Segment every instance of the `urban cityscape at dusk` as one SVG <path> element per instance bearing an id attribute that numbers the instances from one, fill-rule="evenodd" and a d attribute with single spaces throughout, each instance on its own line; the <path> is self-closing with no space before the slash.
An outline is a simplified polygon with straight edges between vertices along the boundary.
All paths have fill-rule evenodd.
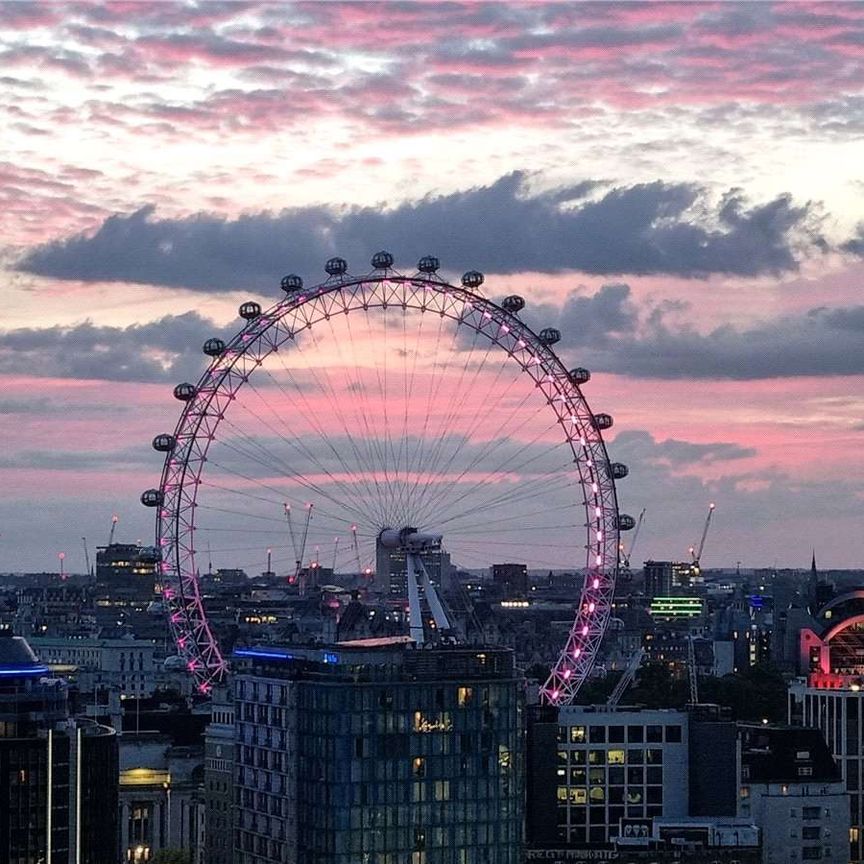
<path id="1" fill-rule="evenodd" d="M 26 2 L 0 2 L 0 109 L 5 117 L 0 173 L 4 315 L 0 325 L 0 864 L 524 864 L 528 862 L 859 862 L 864 860 L 864 342 L 863 3 Z"/>

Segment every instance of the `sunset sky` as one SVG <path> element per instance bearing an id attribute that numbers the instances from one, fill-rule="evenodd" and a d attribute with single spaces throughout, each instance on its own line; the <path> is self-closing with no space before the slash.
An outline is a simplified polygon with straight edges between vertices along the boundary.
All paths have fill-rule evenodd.
<path id="1" fill-rule="evenodd" d="M 149 446 L 154 433 L 172 430 L 180 411 L 170 388 L 202 373 L 204 338 L 238 329 L 237 303 L 252 298 L 267 306 L 279 298 L 279 278 L 290 271 L 320 282 L 325 258 L 342 254 L 354 273 L 368 272 L 371 253 L 388 248 L 406 273 L 424 253 L 438 255 L 448 279 L 475 268 L 486 273 L 485 296 L 521 293 L 530 325 L 560 327 L 562 358 L 595 373 L 584 391 L 593 409 L 613 414 L 609 454 L 631 468 L 619 491 L 624 511 L 648 510 L 635 558 L 681 558 L 699 535 L 709 500 L 718 504 L 703 566 L 808 566 L 813 547 L 821 567 L 864 566 L 864 3 L 476 3 L 0 3 L 0 254 L 4 313 L 0 322 L 0 570 L 56 570 L 58 550 L 67 552 L 66 569 L 83 570 L 82 536 L 103 545 L 116 512 L 119 539 L 151 539 L 153 515 L 138 504 L 140 490 L 159 484 L 160 460 Z"/>

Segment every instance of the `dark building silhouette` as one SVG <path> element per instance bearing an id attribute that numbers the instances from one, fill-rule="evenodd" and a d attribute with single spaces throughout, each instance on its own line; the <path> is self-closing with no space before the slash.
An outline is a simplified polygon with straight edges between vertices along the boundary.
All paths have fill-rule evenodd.
<path id="1" fill-rule="evenodd" d="M 48 668 L 40 664 L 24 639 L 11 636 L 0 632 L 0 779 L 0 861 L 21 864 L 40 862 L 47 864 L 115 864 L 117 854 L 118 782 L 117 738 L 113 730 L 89 721 L 76 721 L 69 719 L 65 682 L 49 676 Z"/>

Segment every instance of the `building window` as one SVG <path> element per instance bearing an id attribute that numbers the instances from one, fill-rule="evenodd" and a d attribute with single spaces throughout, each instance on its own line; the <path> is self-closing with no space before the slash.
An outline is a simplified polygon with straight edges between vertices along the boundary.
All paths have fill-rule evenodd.
<path id="1" fill-rule="evenodd" d="M 806 806 L 802 808 L 802 817 L 806 820 L 819 819 L 821 815 L 821 808 L 817 806 Z"/>
<path id="2" fill-rule="evenodd" d="M 623 765 L 625 762 L 625 751 L 622 749 L 618 750 L 608 750 L 608 764 L 613 765 Z"/>
<path id="3" fill-rule="evenodd" d="M 667 743 L 682 743 L 682 730 L 680 725 L 667 725 L 665 728 L 665 737 Z"/>
<path id="4" fill-rule="evenodd" d="M 574 726 L 570 728 L 570 739 L 571 743 L 585 743 L 586 739 L 586 730 L 584 726 Z"/>

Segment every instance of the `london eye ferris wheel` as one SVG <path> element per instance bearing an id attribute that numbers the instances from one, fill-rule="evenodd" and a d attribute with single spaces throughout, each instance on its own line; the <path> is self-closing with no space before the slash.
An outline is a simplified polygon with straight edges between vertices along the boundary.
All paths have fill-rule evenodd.
<path id="1" fill-rule="evenodd" d="M 297 545 L 288 543 L 290 507 L 314 514 L 311 529 L 334 544 L 334 569 L 353 572 L 374 559 L 375 540 L 386 530 L 406 528 L 441 531 L 453 560 L 466 568 L 487 567 L 493 560 L 521 560 L 538 569 L 567 569 L 584 574 L 573 625 L 541 694 L 548 704 L 569 704 L 591 670 L 609 617 L 619 559 L 619 531 L 634 527 L 634 519 L 618 512 L 615 481 L 627 476 L 626 465 L 610 461 L 601 433 L 613 424 L 609 414 L 591 412 L 582 390 L 591 374 L 582 367 L 568 369 L 553 349 L 562 336 L 554 327 L 536 331 L 523 322 L 524 299 L 513 293 L 497 303 L 481 294 L 482 273 L 467 271 L 457 286 L 440 277 L 438 259 L 424 256 L 410 275 L 397 271 L 391 254 L 379 251 L 368 274 L 352 276 L 344 258 L 327 260 L 325 281 L 308 288 L 297 274 L 282 278 L 283 297 L 268 309 L 251 300 L 239 306 L 243 327 L 230 339 L 210 338 L 202 347 L 211 362 L 196 383 L 181 382 L 173 390 L 183 409 L 173 432 L 156 435 L 152 447 L 165 455 L 160 486 L 143 492 L 141 502 L 155 509 L 163 597 L 176 647 L 203 694 L 224 676 L 228 665 L 208 622 L 199 581 L 202 557 L 216 557 L 225 566 L 249 566 L 267 547 L 279 568 L 292 572 Z"/>

